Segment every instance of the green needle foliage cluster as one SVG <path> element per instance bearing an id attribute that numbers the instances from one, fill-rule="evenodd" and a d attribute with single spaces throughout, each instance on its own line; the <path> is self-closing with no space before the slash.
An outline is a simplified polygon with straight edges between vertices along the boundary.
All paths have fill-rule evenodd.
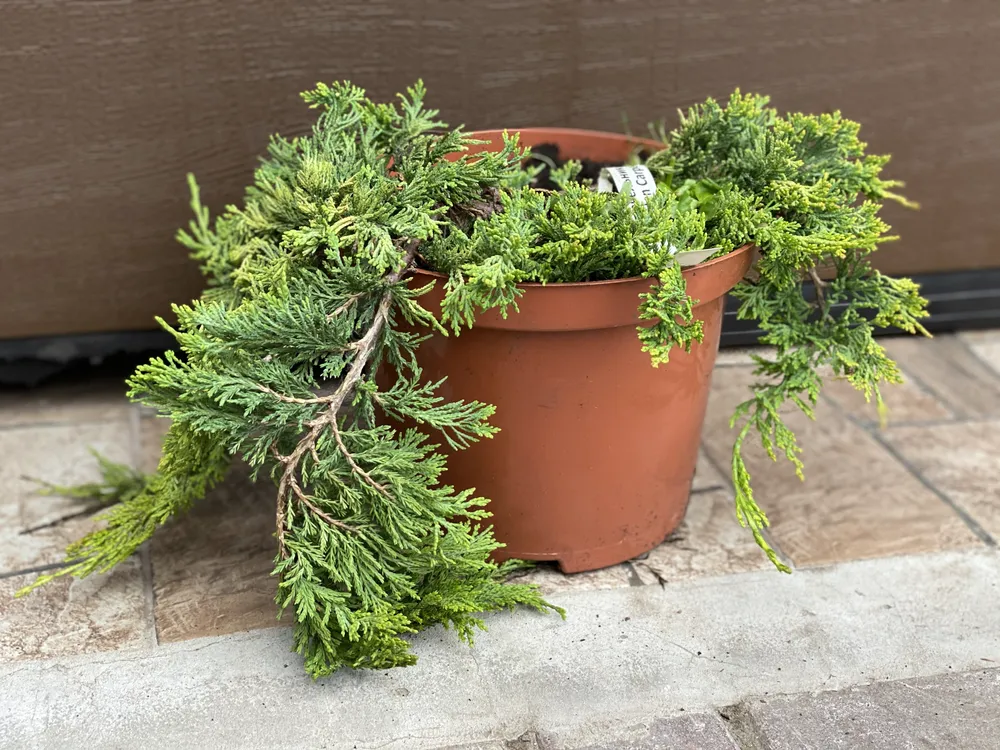
<path id="1" fill-rule="evenodd" d="M 693 319 L 693 310 L 678 263 L 672 258 L 676 249 L 703 249 L 706 241 L 705 216 L 696 206 L 682 206 L 670 190 L 658 191 L 644 203 L 636 203 L 629 192 L 597 192 L 577 178 L 582 165 L 571 160 L 549 176 L 561 189 L 548 193 L 530 187 L 530 171 L 513 177 L 498 195 L 498 208 L 470 225 L 457 224 L 422 248 L 421 255 L 434 270 L 447 274 L 441 320 L 458 334 L 463 325 L 472 326 L 477 312 L 498 306 L 505 316 L 521 292 L 516 285 L 525 282 L 560 283 L 647 277 L 657 281 L 638 303 L 640 319 L 650 322 L 637 328 L 644 351 L 651 351 L 654 366 L 666 361 L 673 346 L 687 348 L 701 337 L 701 322 Z"/>
<path id="2" fill-rule="evenodd" d="M 755 357 L 758 378 L 752 397 L 737 407 L 731 423 L 738 431 L 731 459 L 738 517 L 777 566 L 787 572 L 761 534 L 768 521 L 754 498 L 742 451 L 749 436 L 755 432 L 771 459 L 783 454 L 802 476 L 801 450 L 783 418 L 789 406 L 813 417 L 825 374 L 846 379 L 884 411 L 880 385 L 901 382 L 899 369 L 873 337 L 879 327 L 927 334 L 919 320 L 926 316 L 926 303 L 912 280 L 886 277 L 872 268 L 869 256 L 891 238 L 879 212 L 886 199 L 915 207 L 893 191 L 901 183 L 879 178 L 890 157 L 866 154 L 866 144 L 858 140 L 860 126 L 836 113 L 819 115 L 792 114 L 782 117 L 764 97 L 735 92 L 725 107 L 711 99 L 682 116 L 679 127 L 671 133 L 658 130 L 667 147 L 646 162 L 659 181 L 682 192 L 706 212 L 709 242 L 726 250 L 750 242 L 761 250 L 753 278 L 746 279 L 732 292 L 741 302 L 739 318 L 755 320 L 765 333 L 762 342 L 774 346 L 774 358 Z M 812 281 L 810 295 L 803 281 Z"/>
<path id="3" fill-rule="evenodd" d="M 343 82 L 302 95 L 320 114 L 311 134 L 295 139 L 273 138 L 240 207 L 230 206 L 213 222 L 191 178 L 193 221 L 178 237 L 200 264 L 209 284 L 201 299 L 174 308 L 177 350 L 140 367 L 130 380 L 130 396 L 172 419 L 157 472 L 145 478 L 105 461 L 103 484 L 56 490 L 115 503 L 98 529 L 69 548 L 66 567 L 35 582 L 105 571 L 132 554 L 160 526 L 201 499 L 237 457 L 275 484 L 277 604 L 295 615 L 294 645 L 315 677 L 343 667 L 383 668 L 414 663 L 405 635 L 440 623 L 470 643 L 483 612 L 522 605 L 550 610 L 534 586 L 506 582 L 517 563 L 497 565 L 489 557 L 498 546 L 487 523 L 486 499 L 442 483 L 445 461 L 439 444 L 458 450 L 493 435 L 490 404 L 444 401 L 420 374 L 418 345 L 429 335 L 457 335 L 487 308 L 516 313 L 519 282 L 575 282 L 645 276 L 651 289 L 638 300 L 638 341 L 656 366 L 702 337 L 674 252 L 715 247 L 720 255 L 749 242 L 762 250 L 755 277 L 740 285 L 741 315 L 759 320 L 778 356 L 757 362 L 763 381 L 733 418 L 740 426 L 733 456 L 738 515 L 779 567 L 761 532 L 767 521 L 753 498 L 741 450 L 751 431 L 800 466 L 797 446 L 780 413 L 787 402 L 811 415 L 825 366 L 880 402 L 879 383 L 899 381 L 899 372 L 871 336 L 877 326 L 918 330 L 924 304 L 912 284 L 873 273 L 866 260 L 888 230 L 876 213 L 895 185 L 877 178 L 886 158 L 865 156 L 856 125 L 835 115 L 779 117 L 761 97 L 734 97 L 726 109 L 711 101 L 691 111 L 648 163 L 661 188 L 643 204 L 626 193 L 599 193 L 578 179 L 580 165 L 569 161 L 549 174 L 560 190 L 536 190 L 515 137 L 494 154 L 463 154 L 475 142 L 424 107 L 420 83 L 394 104 L 372 103 L 361 89 Z M 423 307 L 409 273 L 417 266 L 445 274 L 440 320 Z M 816 282 L 815 298 L 802 291 L 807 278 Z M 817 271 L 829 267 L 836 273 L 823 282 Z"/>

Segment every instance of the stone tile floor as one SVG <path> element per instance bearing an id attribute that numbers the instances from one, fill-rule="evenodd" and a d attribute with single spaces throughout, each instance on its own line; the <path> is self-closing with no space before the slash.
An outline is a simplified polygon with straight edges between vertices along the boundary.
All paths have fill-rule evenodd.
<path id="1" fill-rule="evenodd" d="M 82 581 L 62 581 L 21 600 L 10 595 L 33 578 L 31 571 L 57 562 L 66 543 L 93 524 L 85 515 L 54 526 L 53 521 L 81 509 L 76 501 L 37 495 L 25 475 L 64 483 L 91 479 L 96 471 L 88 447 L 151 471 L 155 466 L 165 421 L 127 403 L 119 381 L 103 381 L 0 394 L 0 521 L 0 662 L 115 649 L 277 626 L 272 578 L 273 510 L 268 486 L 255 487 L 238 471 L 190 514 L 162 530 L 140 556 L 109 575 Z M 907 384 L 887 390 L 888 424 L 881 426 L 874 408 L 844 382 L 828 385 L 814 423 L 797 413 L 790 418 L 805 450 L 807 482 L 800 482 L 788 464 L 772 464 L 761 450 L 751 450 L 749 462 L 759 499 L 773 521 L 768 536 L 782 558 L 796 569 L 874 557 L 995 546 L 1000 530 L 1000 330 L 937 337 L 933 340 L 889 339 L 885 343 L 906 374 Z M 650 553 L 621 566 L 568 576 L 551 567 L 539 567 L 526 575 L 548 591 L 638 586 L 767 569 L 767 561 L 735 519 L 727 473 L 731 443 L 728 417 L 752 381 L 748 350 L 724 350 L 719 356 L 689 511 L 680 530 Z"/>

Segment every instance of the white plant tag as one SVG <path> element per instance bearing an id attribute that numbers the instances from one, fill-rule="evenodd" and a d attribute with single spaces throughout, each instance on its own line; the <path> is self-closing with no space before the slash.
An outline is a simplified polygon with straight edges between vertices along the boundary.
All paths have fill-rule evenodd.
<path id="1" fill-rule="evenodd" d="M 697 265 L 708 260 L 710 256 L 717 252 L 719 248 L 710 248 L 680 252 L 679 253 L 673 248 L 673 253 L 681 267 L 687 267 Z"/>
<path id="2" fill-rule="evenodd" d="M 618 166 L 601 169 L 597 186 L 597 192 L 622 192 L 626 181 L 630 183 L 632 196 L 640 203 L 644 203 L 648 197 L 655 194 L 657 189 L 655 181 L 649 169 L 643 165 L 634 166 Z M 719 248 L 711 248 L 679 252 L 677 248 L 671 245 L 669 249 L 671 253 L 682 267 L 688 267 L 696 265 L 708 259 Z"/>
<path id="3" fill-rule="evenodd" d="M 626 182 L 630 183 L 632 196 L 640 203 L 644 203 L 648 197 L 656 193 L 656 185 L 654 177 L 648 168 L 642 164 L 634 166 L 619 166 L 602 169 L 599 176 L 597 188 L 597 192 L 622 192 Z"/>
<path id="4" fill-rule="evenodd" d="M 707 260 L 713 254 L 717 252 L 718 248 L 709 248 L 698 250 L 680 251 L 674 246 L 670 244 L 669 249 L 670 254 L 675 257 L 681 267 L 688 267 L 697 265 Z"/>

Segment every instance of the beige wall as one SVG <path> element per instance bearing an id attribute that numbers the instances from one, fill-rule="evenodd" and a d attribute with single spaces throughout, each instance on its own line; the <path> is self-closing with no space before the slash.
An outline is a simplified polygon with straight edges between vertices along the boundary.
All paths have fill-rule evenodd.
<path id="1" fill-rule="evenodd" d="M 383 98 L 422 76 L 445 120 L 474 127 L 558 125 L 619 130 L 626 112 L 634 129 L 710 95 L 724 96 L 735 86 L 770 94 L 781 109 L 832 110 L 865 122 L 864 134 L 874 149 L 895 153 L 893 174 L 909 181 L 908 193 L 925 207 L 916 215 L 894 210 L 888 216 L 905 239 L 882 255 L 885 270 L 917 272 L 1000 266 L 1000 13 L 995 0 L 820 0 L 580 1 L 372 0 L 280 3 L 266 0 L 102 3 L 42 0 L 0 0 L 0 338 L 150 328 L 152 316 L 199 292 L 199 276 L 171 237 L 188 216 L 184 174 L 192 169 L 202 182 L 204 198 L 215 208 L 238 198 L 269 133 L 301 130 L 311 118 L 296 93 L 318 81 L 349 78 Z"/>

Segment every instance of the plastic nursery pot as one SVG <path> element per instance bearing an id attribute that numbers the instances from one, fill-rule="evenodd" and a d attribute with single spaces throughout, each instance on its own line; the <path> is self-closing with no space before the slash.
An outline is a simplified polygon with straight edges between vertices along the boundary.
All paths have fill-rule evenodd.
<path id="1" fill-rule="evenodd" d="M 565 572 L 592 570 L 621 562 L 654 548 L 679 525 L 686 510 L 719 340 L 725 294 L 743 278 L 753 260 L 749 245 L 719 259 L 685 270 L 688 293 L 698 302 L 694 312 L 704 325 L 704 340 L 689 352 L 672 352 L 669 363 L 653 368 L 637 337 L 639 294 L 649 289 L 651 282 L 644 278 L 585 283 L 523 284 L 518 313 L 511 311 L 506 320 L 495 310 L 478 316 L 473 328 L 455 336 L 434 336 L 417 350 L 424 376 L 434 381 L 447 377 L 438 394 L 447 399 L 477 400 L 496 405 L 497 436 L 450 455 L 445 480 L 458 488 L 475 487 L 478 494 L 488 498 L 496 538 L 505 545 L 496 557 L 557 561 Z M 557 143 L 562 158 L 587 158 L 600 162 L 623 162 L 636 145 L 658 148 L 656 143 L 605 133 L 556 129 L 520 130 L 523 144 Z M 436 313 L 444 292 L 439 284 L 420 300 Z M 500 147 L 502 130 L 474 134 Z M 414 281 L 423 284 L 433 275 L 419 270 Z"/>

